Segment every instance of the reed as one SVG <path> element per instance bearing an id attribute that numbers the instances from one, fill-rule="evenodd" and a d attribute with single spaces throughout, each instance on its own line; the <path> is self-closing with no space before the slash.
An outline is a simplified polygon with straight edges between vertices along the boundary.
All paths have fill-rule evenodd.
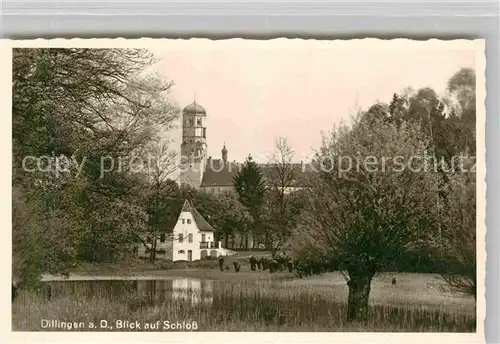
<path id="1" fill-rule="evenodd" d="M 368 322 L 356 324 L 348 323 L 345 316 L 347 295 L 345 286 L 326 283 L 324 279 L 313 278 L 309 280 L 244 280 L 237 283 L 217 282 L 211 289 L 187 292 L 177 291 L 177 298 L 172 297 L 173 293 L 154 289 L 138 292 L 133 281 L 116 281 L 112 290 L 103 283 L 62 282 L 65 287 L 52 296 L 50 300 L 42 293 L 23 291 L 13 305 L 13 330 L 62 330 L 58 329 L 41 329 L 41 319 L 53 319 L 96 324 L 105 319 L 111 324 L 118 320 L 138 321 L 143 324 L 159 321 L 196 321 L 200 331 L 311 331 L 430 332 L 474 332 L 476 327 L 474 303 L 462 296 L 437 295 L 433 298 L 407 290 L 404 286 L 383 291 L 380 285 L 374 284 Z"/>

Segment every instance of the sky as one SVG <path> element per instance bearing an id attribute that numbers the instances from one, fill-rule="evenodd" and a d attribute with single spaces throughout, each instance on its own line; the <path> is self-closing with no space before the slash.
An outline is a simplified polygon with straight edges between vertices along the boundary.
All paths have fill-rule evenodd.
<path id="1" fill-rule="evenodd" d="M 321 143 L 321 133 L 331 131 L 334 125 L 349 119 L 355 108 L 365 109 L 378 101 L 389 103 L 393 94 L 407 87 L 415 88 L 430 87 L 440 94 L 445 91 L 447 80 L 462 67 L 474 68 L 476 52 L 470 45 L 439 41 L 414 43 L 389 41 L 340 41 L 284 40 L 277 41 L 228 40 L 222 41 L 198 40 L 173 40 L 152 51 L 161 59 L 156 68 L 163 76 L 175 83 L 171 95 L 181 108 L 193 102 L 196 95 L 196 102 L 207 109 L 207 136 L 208 156 L 220 159 L 222 146 L 226 144 L 229 160 L 242 162 L 249 153 L 258 160 L 264 162 L 265 156 L 273 152 L 277 136 L 286 137 L 295 154 L 294 161 L 308 160 Z M 174 138 L 176 147 L 180 145 L 181 133 L 180 127 L 167 134 Z"/>

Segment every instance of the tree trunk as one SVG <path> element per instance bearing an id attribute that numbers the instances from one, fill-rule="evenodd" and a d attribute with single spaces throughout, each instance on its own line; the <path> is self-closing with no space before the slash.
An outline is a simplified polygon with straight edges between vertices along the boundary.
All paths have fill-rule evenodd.
<path id="1" fill-rule="evenodd" d="M 229 244 L 228 246 L 229 240 L 229 235 L 227 232 L 225 235 L 224 242 L 224 246 L 225 248 L 229 248 Z"/>
<path id="2" fill-rule="evenodd" d="M 244 250 L 248 250 L 248 233 L 245 233 L 244 240 L 245 238 L 244 244 L 245 244 L 244 248 L 246 249 Z"/>
<path id="3" fill-rule="evenodd" d="M 348 284 L 349 290 L 348 303 L 347 318 L 348 322 L 366 321 L 368 316 L 368 304 L 371 285 L 371 281 L 374 275 L 368 272 L 362 273 L 357 272 L 353 273 L 349 272 L 350 278 Z"/>
<path id="4" fill-rule="evenodd" d="M 150 260 L 153 264 L 154 263 L 156 259 L 156 251 L 157 247 L 156 234 L 156 229 L 153 233 L 152 244 L 151 242 Z"/>

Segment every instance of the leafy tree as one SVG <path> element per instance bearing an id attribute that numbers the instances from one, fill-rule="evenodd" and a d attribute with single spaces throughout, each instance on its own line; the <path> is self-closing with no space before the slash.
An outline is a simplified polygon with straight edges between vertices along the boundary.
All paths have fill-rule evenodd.
<path id="1" fill-rule="evenodd" d="M 385 104 L 381 103 L 379 103 L 372 105 L 362 116 L 361 121 L 366 121 L 369 123 L 367 124 L 372 124 L 378 121 L 387 121 L 391 120 L 391 118 L 390 107 Z M 396 105 L 391 105 L 394 106 Z"/>
<path id="2" fill-rule="evenodd" d="M 247 232 L 247 229 L 252 222 L 251 216 L 247 209 L 239 202 L 237 194 L 233 191 L 228 191 L 218 195 L 215 201 L 217 204 L 217 210 L 211 218 L 212 222 L 211 222 L 216 228 L 218 237 L 224 240 L 224 247 L 229 248 L 229 238 L 234 237 L 235 233 L 239 233 L 243 235 Z"/>
<path id="3" fill-rule="evenodd" d="M 440 230 L 438 235 L 430 238 L 428 244 L 433 251 L 432 255 L 437 264 L 441 264 L 440 271 L 452 287 L 475 295 L 476 282 L 475 197 L 475 174 L 469 170 L 476 151 L 475 121 L 476 115 L 475 70 L 463 67 L 449 79 L 446 94 L 439 100 L 435 92 L 429 89 L 423 89 L 416 93 L 405 96 L 394 95 L 390 108 L 391 116 L 417 122 L 418 117 L 429 140 L 429 150 L 435 158 L 441 175 L 440 190 L 436 205 L 440 212 L 438 218 Z M 427 122 L 425 116 L 426 112 L 428 116 Z"/>
<path id="4" fill-rule="evenodd" d="M 33 247 L 40 272 L 62 272 L 79 261 L 115 261 L 125 257 L 135 244 L 135 232 L 142 231 L 146 219 L 134 188 L 141 179 L 129 170 L 123 161 L 132 157 L 144 158 L 143 149 L 155 136 L 159 128 L 168 128 L 177 116 L 177 108 L 170 99 L 168 92 L 173 83 L 144 72 L 155 60 L 147 51 L 130 49 L 14 49 L 13 54 L 13 184 L 19 191 L 20 204 L 24 204 L 32 226 L 32 236 L 16 237 L 21 247 Z M 45 172 L 36 171 L 33 158 L 45 156 Z M 54 162 L 66 161 L 64 172 L 53 169 Z M 33 256 L 24 249 L 23 254 Z"/>
<path id="5" fill-rule="evenodd" d="M 438 176 L 434 173 L 411 172 L 426 165 L 424 161 L 412 164 L 413 169 L 405 168 L 414 155 L 424 158 L 426 150 L 425 138 L 418 125 L 404 123 L 399 127 L 393 123 L 378 121 L 370 125 L 358 119 L 351 128 L 340 126 L 324 142 L 315 161 L 319 174 L 311 180 L 307 193 L 307 203 L 298 227 L 291 253 L 300 261 L 301 257 L 311 257 L 310 251 L 314 251 L 314 259 L 326 266 L 336 265 L 344 274 L 349 290 L 347 317 L 348 321 L 362 321 L 367 319 L 371 280 L 375 275 L 410 251 L 421 247 L 425 232 L 436 229 L 431 209 L 436 202 L 437 180 Z"/>
<path id="6" fill-rule="evenodd" d="M 429 88 L 423 88 L 417 91 L 407 90 L 402 94 L 395 94 L 389 106 L 389 119 L 399 126 L 404 120 L 420 123 L 422 130 L 429 138 L 429 144 L 437 159 L 442 159 L 449 166 L 453 157 L 461 153 L 475 155 L 475 73 L 473 69 L 463 68 L 453 75 L 448 82 L 447 93 L 444 97 L 439 98 L 435 91 Z"/>
<path id="7" fill-rule="evenodd" d="M 445 189 L 446 196 L 441 204 L 439 217 L 441 230 L 429 238 L 429 245 L 435 249 L 435 258 L 442 263 L 441 273 L 446 282 L 454 289 L 477 297 L 476 259 L 476 176 L 474 172 L 468 171 L 463 173 L 451 175 Z M 468 169 L 472 166 L 470 161 L 464 167 Z"/>
<path id="8" fill-rule="evenodd" d="M 474 169 L 476 146 L 475 126 L 476 110 L 475 79 L 475 70 L 464 68 L 455 73 L 448 82 L 448 94 L 445 102 L 449 109 L 446 125 L 447 132 L 443 132 L 441 136 L 446 144 L 447 154 L 452 167 L 447 169 L 446 178 L 447 183 L 443 185 L 440 199 L 441 203 L 440 212 L 441 230 L 438 237 L 431 238 L 430 242 L 437 250 L 436 258 L 443 264 L 442 275 L 447 282 L 454 288 L 477 297 L 476 292 L 477 285 L 476 274 L 476 174 Z"/>
<path id="9" fill-rule="evenodd" d="M 234 177 L 234 186 L 240 202 L 247 208 L 254 222 L 252 233 L 254 246 L 256 242 L 256 236 L 260 233 L 261 227 L 261 219 L 262 207 L 266 190 L 263 173 L 262 169 L 252 160 L 251 156 L 248 156 L 240 170 L 236 174 Z M 245 248 L 248 248 L 248 236 L 245 234 Z"/>
<path id="10" fill-rule="evenodd" d="M 475 71 L 471 69 L 465 68 L 460 70 L 449 79 L 448 84 L 448 94 L 445 103 L 449 109 L 448 125 L 447 132 L 443 133 L 443 136 L 447 137 L 448 146 L 451 153 L 449 154 L 467 153 L 474 157 L 476 150 L 476 136 L 475 132 L 476 126 L 476 96 Z"/>

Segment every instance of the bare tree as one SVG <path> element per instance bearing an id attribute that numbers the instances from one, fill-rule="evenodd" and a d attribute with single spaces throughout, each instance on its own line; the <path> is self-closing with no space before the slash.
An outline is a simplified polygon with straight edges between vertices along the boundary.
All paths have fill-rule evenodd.
<path id="1" fill-rule="evenodd" d="M 144 198 L 145 208 L 148 215 L 148 225 L 145 233 L 140 233 L 141 238 L 139 239 L 149 252 L 149 257 L 151 262 L 155 261 L 158 248 L 158 241 L 164 241 L 168 242 L 171 234 L 168 230 L 167 226 L 170 221 L 167 209 L 172 201 L 176 199 L 177 189 L 172 185 L 172 181 L 169 177 L 177 170 L 178 164 L 177 153 L 173 150 L 169 144 L 171 141 L 159 138 L 153 141 L 146 147 L 145 154 L 146 159 L 143 160 L 142 171 L 147 178 L 147 182 L 144 190 L 145 196 Z"/>
<path id="2" fill-rule="evenodd" d="M 266 235 L 266 242 L 270 247 L 272 251 L 272 256 L 275 256 L 291 233 L 291 228 L 295 218 L 292 209 L 293 196 L 290 193 L 298 176 L 298 171 L 292 161 L 294 154 L 285 137 L 280 137 L 276 139 L 276 149 L 271 158 L 271 167 L 269 173 L 269 187 L 267 196 L 267 200 L 268 221 Z"/>

